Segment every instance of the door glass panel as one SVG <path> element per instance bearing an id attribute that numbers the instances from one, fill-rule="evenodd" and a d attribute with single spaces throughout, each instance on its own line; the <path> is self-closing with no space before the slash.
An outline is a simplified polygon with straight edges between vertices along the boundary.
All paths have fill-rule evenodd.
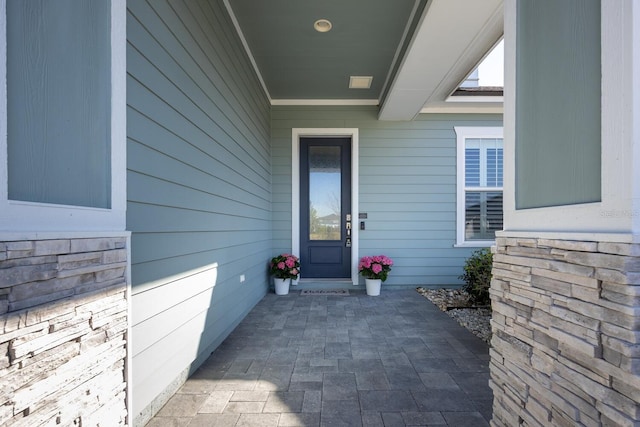
<path id="1" fill-rule="evenodd" d="M 334 146 L 309 146 L 309 153 L 309 240 L 341 240 L 341 158 L 340 147 Z"/>

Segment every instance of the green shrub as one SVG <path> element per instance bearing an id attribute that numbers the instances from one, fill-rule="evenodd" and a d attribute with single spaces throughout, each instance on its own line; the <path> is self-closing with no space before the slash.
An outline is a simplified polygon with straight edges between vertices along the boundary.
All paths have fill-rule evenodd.
<path id="1" fill-rule="evenodd" d="M 471 299 L 474 304 L 483 305 L 490 304 L 490 296 L 489 292 L 492 273 L 492 267 L 493 255 L 489 248 L 474 251 L 471 256 L 467 259 L 463 268 L 465 273 L 458 277 L 465 281 L 464 290 L 469 293 Z"/>

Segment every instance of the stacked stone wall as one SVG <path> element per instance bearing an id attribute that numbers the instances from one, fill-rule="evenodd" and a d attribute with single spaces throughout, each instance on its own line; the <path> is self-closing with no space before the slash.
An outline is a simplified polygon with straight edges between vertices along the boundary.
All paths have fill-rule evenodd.
<path id="1" fill-rule="evenodd" d="M 494 395 L 492 426 L 640 426 L 640 245 L 597 241 L 578 241 L 501 237 L 496 242 L 491 290 L 493 312 L 492 327 L 493 333 L 491 355 L 491 385 Z"/>
<path id="2" fill-rule="evenodd" d="M 69 425 L 84 426 L 114 426 L 127 424 L 125 371 L 127 320 L 127 237 L 120 237 L 41 240 L 0 241 L 0 425 L 13 426 Z"/>

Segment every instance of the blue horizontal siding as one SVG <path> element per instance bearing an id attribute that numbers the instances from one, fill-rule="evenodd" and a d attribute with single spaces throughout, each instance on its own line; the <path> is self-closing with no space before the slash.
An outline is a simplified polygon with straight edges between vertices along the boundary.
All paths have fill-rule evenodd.
<path id="1" fill-rule="evenodd" d="M 290 107 L 280 106 L 272 108 L 272 131 L 273 201 L 273 245 L 283 251 L 291 247 L 291 128 L 359 128 L 359 212 L 367 212 L 366 229 L 360 232 L 360 255 L 386 254 L 394 259 L 395 265 L 384 286 L 456 286 L 461 284 L 459 277 L 464 263 L 474 249 L 454 247 L 456 239 L 456 137 L 453 126 L 502 126 L 501 115 L 455 114 L 421 114 L 412 122 L 386 122 L 377 120 L 377 107 Z"/>
<path id="2" fill-rule="evenodd" d="M 271 256 L 272 200 L 270 121 L 270 107 L 221 0 L 153 1 L 132 0 L 127 2 L 127 87 L 128 187 L 127 226 L 132 232 L 132 325 L 133 381 L 133 418 L 142 421 L 163 401 L 156 401 L 185 370 L 194 370 L 268 290 L 266 263 Z"/>

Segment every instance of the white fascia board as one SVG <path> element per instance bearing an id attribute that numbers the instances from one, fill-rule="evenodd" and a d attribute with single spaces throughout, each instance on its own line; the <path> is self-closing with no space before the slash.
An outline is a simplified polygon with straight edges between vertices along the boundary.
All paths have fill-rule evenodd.
<path id="1" fill-rule="evenodd" d="M 367 106 L 372 105 L 374 106 L 379 105 L 379 100 L 375 99 L 275 99 L 277 100 L 271 100 L 271 106 L 343 106 Z"/>
<path id="2" fill-rule="evenodd" d="M 389 94 L 382 106 L 379 115 L 379 120 L 394 121 L 412 121 L 420 112 L 425 103 L 425 99 L 428 97 L 430 92 L 428 90 L 408 89 L 396 89 L 393 93 L 393 95 Z"/>
<path id="3" fill-rule="evenodd" d="M 504 108 L 502 104 L 497 103 L 485 104 L 457 103 L 446 103 L 435 103 L 421 109 L 420 114 L 440 113 L 463 114 L 504 114 Z"/>
<path id="4" fill-rule="evenodd" d="M 380 111 L 379 120 L 410 120 L 418 114 L 422 108 L 433 102 L 444 101 L 487 52 L 503 36 L 503 0 L 483 0 L 471 2 L 464 0 L 432 0 L 427 7 L 403 61 Z"/>
<path id="5" fill-rule="evenodd" d="M 489 104 L 487 103 L 503 104 L 503 96 L 449 96 L 444 102 L 451 103 L 476 103 L 480 104 L 484 103 Z"/>

